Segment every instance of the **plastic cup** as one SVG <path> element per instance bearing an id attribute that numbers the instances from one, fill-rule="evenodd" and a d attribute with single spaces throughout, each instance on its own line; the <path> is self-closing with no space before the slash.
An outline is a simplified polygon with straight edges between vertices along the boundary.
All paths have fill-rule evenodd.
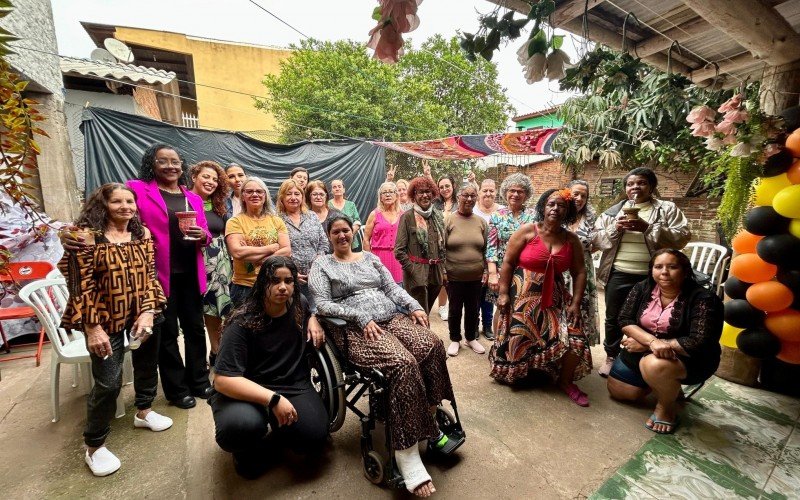
<path id="1" fill-rule="evenodd" d="M 80 228 L 76 231 L 76 235 L 83 238 L 83 243 L 88 246 L 92 246 L 96 244 L 95 237 L 95 233 L 92 229 L 86 228 Z"/>
<path id="2" fill-rule="evenodd" d="M 181 212 L 175 212 L 175 214 L 178 219 L 179 227 L 181 231 L 184 235 L 184 240 L 196 241 L 198 239 L 187 236 L 187 233 L 191 227 L 196 226 L 197 211 L 183 211 Z"/>

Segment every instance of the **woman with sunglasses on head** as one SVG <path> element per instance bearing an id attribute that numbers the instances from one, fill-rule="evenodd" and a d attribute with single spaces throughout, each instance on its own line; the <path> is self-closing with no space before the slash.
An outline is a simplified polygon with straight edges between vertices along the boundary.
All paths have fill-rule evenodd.
<path id="1" fill-rule="evenodd" d="M 287 228 L 281 218 L 274 214 L 268 188 L 262 180 L 252 177 L 243 182 L 242 190 L 241 213 L 227 221 L 225 232 L 225 240 L 230 254 L 233 260 L 233 275 L 231 287 L 231 297 L 235 308 L 240 306 L 250 293 L 261 265 L 268 256 L 291 256 L 291 250 Z"/>
<path id="2" fill-rule="evenodd" d="M 399 207 L 399 201 L 396 185 L 392 182 L 385 182 L 379 187 L 377 208 L 370 214 L 365 225 L 363 250 L 371 252 L 377 256 L 390 272 L 398 284 L 402 284 L 402 267 L 394 256 L 394 250 L 401 211 Z"/>

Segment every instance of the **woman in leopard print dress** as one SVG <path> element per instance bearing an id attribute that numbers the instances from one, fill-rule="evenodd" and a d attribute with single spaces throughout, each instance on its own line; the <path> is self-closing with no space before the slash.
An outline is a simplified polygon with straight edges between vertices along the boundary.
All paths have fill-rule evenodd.
<path id="1" fill-rule="evenodd" d="M 428 318 L 421 305 L 396 283 L 384 265 L 371 253 L 353 252 L 351 246 L 353 235 L 352 223 L 341 215 L 331 221 L 327 232 L 335 253 L 316 258 L 311 268 L 309 282 L 319 314 L 341 318 L 349 322 L 346 327 L 329 331 L 329 336 L 350 362 L 362 368 L 377 368 L 388 378 L 390 404 L 387 417 L 391 431 L 390 442 L 407 489 L 418 496 L 429 496 L 435 489 L 419 457 L 418 443 L 426 439 L 435 448 L 450 454 L 464 439 L 449 438 L 440 431 L 434 418 L 435 409 L 444 400 L 453 401 L 453 391 L 446 363 L 446 355 L 442 341 L 428 329 Z"/>

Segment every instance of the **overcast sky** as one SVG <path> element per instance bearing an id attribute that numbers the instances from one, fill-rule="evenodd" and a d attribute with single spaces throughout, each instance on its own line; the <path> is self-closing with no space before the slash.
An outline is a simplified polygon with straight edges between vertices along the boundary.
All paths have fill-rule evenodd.
<path id="1" fill-rule="evenodd" d="M 301 40 L 300 35 L 246 0 L 52 0 L 59 50 L 60 54 L 86 58 L 95 46 L 80 24 L 84 21 L 170 31 L 205 37 L 258 44 L 286 47 Z M 368 32 L 375 24 L 370 15 L 377 2 L 373 0 L 255 0 L 307 36 L 323 40 L 351 39 L 363 42 L 368 41 Z M 494 58 L 498 65 L 500 83 L 519 114 L 540 110 L 564 101 L 570 94 L 560 93 L 557 82 L 544 81 L 530 86 L 525 82 L 515 52 L 522 43 L 522 37 L 512 44 L 501 48 Z M 419 43 L 437 32 L 449 38 L 459 30 L 475 33 L 478 25 L 477 15 L 491 11 L 496 6 L 484 0 L 425 0 L 419 7 L 420 27 L 408 35 Z M 563 47 L 575 61 L 576 49 L 568 36 Z"/>

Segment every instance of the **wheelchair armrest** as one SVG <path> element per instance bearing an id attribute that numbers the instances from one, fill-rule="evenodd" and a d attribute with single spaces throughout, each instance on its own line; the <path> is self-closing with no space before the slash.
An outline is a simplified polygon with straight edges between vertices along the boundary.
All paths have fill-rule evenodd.
<path id="1" fill-rule="evenodd" d="M 317 315 L 317 319 L 322 323 L 332 326 L 342 328 L 347 325 L 346 321 L 340 318 L 327 316 L 323 316 Z"/>

